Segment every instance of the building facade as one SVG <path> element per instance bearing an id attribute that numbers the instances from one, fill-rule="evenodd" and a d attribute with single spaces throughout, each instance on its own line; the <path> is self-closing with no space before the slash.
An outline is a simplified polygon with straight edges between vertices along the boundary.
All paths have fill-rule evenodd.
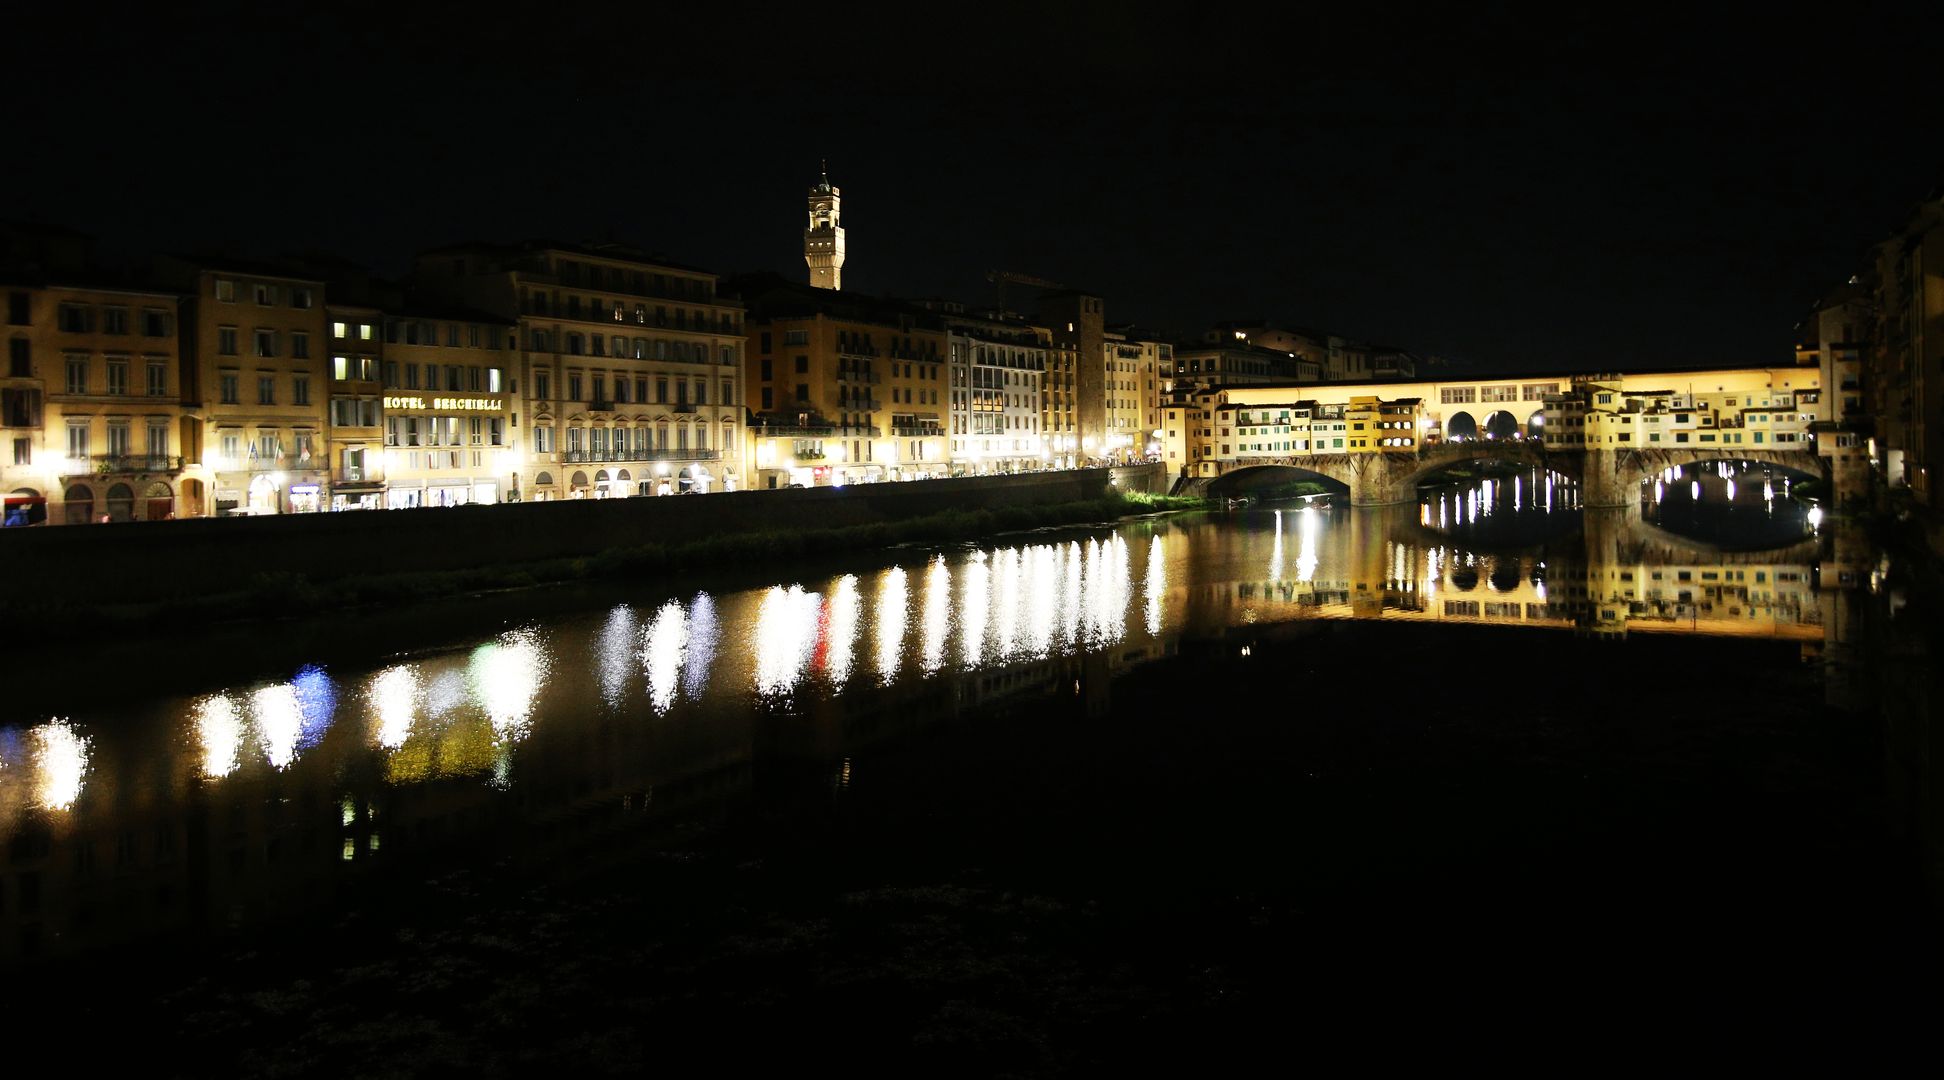
<path id="1" fill-rule="evenodd" d="M 750 391 L 751 476 L 756 487 L 829 486 L 877 481 L 931 478 L 947 475 L 947 336 L 940 315 L 916 306 L 795 285 L 766 275 L 739 280 L 750 310 L 748 359 L 744 369 Z"/>
<path id="2" fill-rule="evenodd" d="M 1877 246 L 1874 273 L 1876 322 L 1866 378 L 1876 399 L 1875 416 L 1878 460 L 1884 482 L 1891 491 L 1906 490 L 1925 506 L 1936 505 L 1934 468 L 1944 468 L 1944 329 L 1944 225 L 1944 191 L 1939 191 L 1916 208 L 1901 230 Z"/>
<path id="3" fill-rule="evenodd" d="M 326 447 L 328 387 L 324 282 L 291 275 L 282 267 L 217 258 L 169 257 L 158 262 L 158 270 L 182 295 L 178 337 L 183 373 L 184 440 L 184 457 L 202 462 L 209 479 L 207 512 L 219 516 L 316 512 L 328 506 L 329 460 Z"/>
<path id="4" fill-rule="evenodd" d="M 949 452 L 954 476 L 1033 471 L 1050 466 L 1053 444 L 1043 429 L 1046 414 L 1042 402 L 1047 377 L 1049 333 L 1043 329 L 1000 319 L 953 315 L 946 318 L 950 355 Z"/>
<path id="5" fill-rule="evenodd" d="M 468 244 L 429 252 L 416 259 L 413 281 L 424 293 L 505 319 L 516 326 L 520 373 L 509 386 L 524 399 L 530 431 L 520 467 L 522 498 L 537 501 L 734 490 L 743 486 L 743 360 L 745 348 L 744 306 L 720 294 L 717 275 L 623 246 L 532 242 L 518 245 Z"/>
<path id="6" fill-rule="evenodd" d="M 205 512 L 206 472 L 185 457 L 184 446 L 195 447 L 199 432 L 185 428 L 175 294 L 133 286 L 26 283 L 6 289 L 6 370 L 0 384 L 0 427 L 8 444 L 0 461 L 0 484 L 9 524 L 124 522 L 198 516 Z"/>
<path id="7" fill-rule="evenodd" d="M 1174 346 L 1129 328 L 1103 334 L 1104 401 L 1102 442 L 1099 456 L 1118 464 L 1159 456 L 1159 406 L 1165 373 L 1175 365 Z"/>
<path id="8" fill-rule="evenodd" d="M 380 368 L 382 447 L 375 441 L 343 464 L 348 480 L 367 485 L 358 498 L 390 509 L 521 501 L 524 459 L 520 423 L 526 409 L 516 387 L 517 329 L 514 323 L 489 314 L 451 307 L 408 303 L 384 315 Z"/>

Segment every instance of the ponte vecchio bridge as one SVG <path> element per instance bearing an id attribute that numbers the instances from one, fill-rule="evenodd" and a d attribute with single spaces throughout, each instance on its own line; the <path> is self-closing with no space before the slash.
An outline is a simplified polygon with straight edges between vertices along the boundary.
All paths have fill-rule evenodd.
<path id="1" fill-rule="evenodd" d="M 1353 504 L 1378 505 L 1413 501 L 1418 482 L 1448 467 L 1477 459 L 1505 459 L 1547 469 L 1579 482 L 1584 506 L 1619 506 L 1638 501 L 1640 484 L 1671 467 L 1714 460 L 1746 460 L 1831 479 L 1841 496 L 1867 468 L 1863 448 L 1840 436 L 1819 440 L 1813 425 L 1831 418 L 1817 366 L 1788 366 L 1619 374 L 1595 374 L 1204 388 L 1179 391 L 1163 404 L 1164 461 L 1190 488 L 1218 492 L 1257 470 L 1279 467 L 1304 470 L 1348 486 Z"/>

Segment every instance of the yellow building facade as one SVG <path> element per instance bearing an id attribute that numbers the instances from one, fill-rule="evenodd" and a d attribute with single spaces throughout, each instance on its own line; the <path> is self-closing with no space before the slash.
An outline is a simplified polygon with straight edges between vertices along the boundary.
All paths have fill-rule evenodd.
<path id="1" fill-rule="evenodd" d="M 743 487 L 745 308 L 721 294 L 716 275 L 620 245 L 522 244 L 518 245 L 464 245 L 427 252 L 416 260 L 413 281 L 422 291 L 511 321 L 516 325 L 520 371 L 509 392 L 520 394 L 530 415 L 521 471 L 522 498 L 534 501 L 734 490 Z"/>

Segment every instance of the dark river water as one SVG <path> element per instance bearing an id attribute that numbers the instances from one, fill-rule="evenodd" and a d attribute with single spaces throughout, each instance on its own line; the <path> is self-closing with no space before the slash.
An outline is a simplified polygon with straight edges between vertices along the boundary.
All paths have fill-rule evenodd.
<path id="1" fill-rule="evenodd" d="M 225 683 L 225 647 L 185 641 L 155 647 L 181 681 L 155 694 L 63 673 L 59 705 L 0 714 L 0 964 L 93 963 L 105 948 L 199 941 L 251 952 L 420 887 L 427 875 L 497 860 L 549 881 L 620 832 L 658 844 L 734 834 L 754 850 L 837 852 L 868 879 L 1006 865 L 1052 895 L 1192 892 L 1370 913 L 1476 872 L 1564 904 L 1610 871 L 1633 903 L 1674 879 L 1721 886 L 1700 917 L 1715 920 L 1741 887 L 1681 844 L 1660 863 L 1628 828 L 1708 836 L 1750 854 L 1749 883 L 1799 882 L 1788 833 L 1815 813 L 1777 802 L 1774 836 L 1746 814 L 1769 769 L 1826 795 L 1822 745 L 1738 760 L 1749 716 L 1773 714 L 1797 740 L 1854 681 L 1847 629 L 1874 567 L 1860 541 L 1817 526 L 1771 477 L 1691 473 L 1661 479 L 1638 511 L 1582 512 L 1569 482 L 1535 473 L 1428 489 L 1416 507 L 1315 509 L 1299 502 L 1000 538 L 959 548 L 898 550 L 817 571 L 776 568 L 564 612 L 522 599 L 475 632 L 458 604 L 417 613 L 426 645 L 400 648 L 395 627 L 360 654 L 356 620 L 338 624 L 329 658 L 279 654 L 306 640 L 296 629 L 267 626 L 241 675 Z M 1853 875 L 1870 795 L 1828 804 L 1812 856 Z M 1717 815 L 1712 780 L 1671 810 L 1697 769 L 1737 794 Z M 1696 750 L 1689 721 L 1733 729 Z M 1540 852 L 1562 851 L 1557 876 L 1531 877 Z M 1173 866 L 1164 887 L 1147 880 L 1155 859 Z M 1876 750 L 1841 744 L 1863 771 Z"/>

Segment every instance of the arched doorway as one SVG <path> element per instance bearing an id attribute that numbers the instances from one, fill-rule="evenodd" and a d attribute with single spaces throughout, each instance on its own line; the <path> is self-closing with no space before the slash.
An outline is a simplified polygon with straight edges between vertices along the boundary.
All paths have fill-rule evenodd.
<path id="1" fill-rule="evenodd" d="M 143 498 L 143 519 L 151 521 L 171 520 L 174 516 L 174 500 L 170 489 L 166 483 L 154 482 L 145 490 Z"/>
<path id="2" fill-rule="evenodd" d="M 1526 433 L 1529 438 L 1536 439 L 1542 439 L 1544 435 L 1544 409 L 1534 411 L 1529 417 L 1526 423 Z"/>
<path id="3" fill-rule="evenodd" d="M 94 494 L 91 488 L 86 485 L 76 484 L 68 487 L 64 493 L 65 519 L 68 524 L 83 524 L 93 521 Z"/>
<path id="4" fill-rule="evenodd" d="M 555 498 L 555 493 L 552 489 L 554 480 L 550 472 L 542 471 L 535 476 L 531 500 L 537 502 L 549 501 Z"/>
<path id="5" fill-rule="evenodd" d="M 588 494 L 589 480 L 586 471 L 576 470 L 570 478 L 568 497 L 572 499 L 586 498 Z"/>
<path id="6" fill-rule="evenodd" d="M 201 517 L 203 512 L 204 489 L 202 481 L 195 479 L 183 479 L 181 485 L 180 504 L 177 508 L 177 516 L 182 518 Z"/>
<path id="7" fill-rule="evenodd" d="M 625 497 L 631 493 L 632 478 L 629 469 L 618 469 L 615 473 L 614 481 L 610 486 L 610 497 L 617 498 Z"/>
<path id="8" fill-rule="evenodd" d="M 1518 438 L 1520 429 L 1519 423 L 1509 411 L 1497 410 L 1487 416 L 1482 433 L 1485 438 L 1495 440 L 1506 440 Z"/>
<path id="9" fill-rule="evenodd" d="M 9 492 L 4 498 L 4 513 L 0 515 L 0 526 L 13 527 L 44 524 L 47 520 L 45 499 L 37 489 L 22 487 Z"/>
<path id="10" fill-rule="evenodd" d="M 259 515 L 277 514 L 280 510 L 279 487 L 268 474 L 258 474 L 251 479 L 248 490 L 250 514 Z"/>
<path id="11" fill-rule="evenodd" d="M 1478 427 L 1476 421 L 1468 412 L 1461 411 L 1452 415 L 1446 422 L 1446 436 L 1453 441 L 1462 441 L 1478 438 Z"/>
<path id="12" fill-rule="evenodd" d="M 611 478 L 610 474 L 606 469 L 596 471 L 594 478 L 594 488 L 593 497 L 601 499 L 608 498 L 610 494 Z"/>
<path id="13" fill-rule="evenodd" d="M 135 521 L 134 509 L 135 499 L 133 488 L 125 483 L 117 483 L 109 487 L 106 498 L 106 510 L 109 521 L 118 523 Z"/>

